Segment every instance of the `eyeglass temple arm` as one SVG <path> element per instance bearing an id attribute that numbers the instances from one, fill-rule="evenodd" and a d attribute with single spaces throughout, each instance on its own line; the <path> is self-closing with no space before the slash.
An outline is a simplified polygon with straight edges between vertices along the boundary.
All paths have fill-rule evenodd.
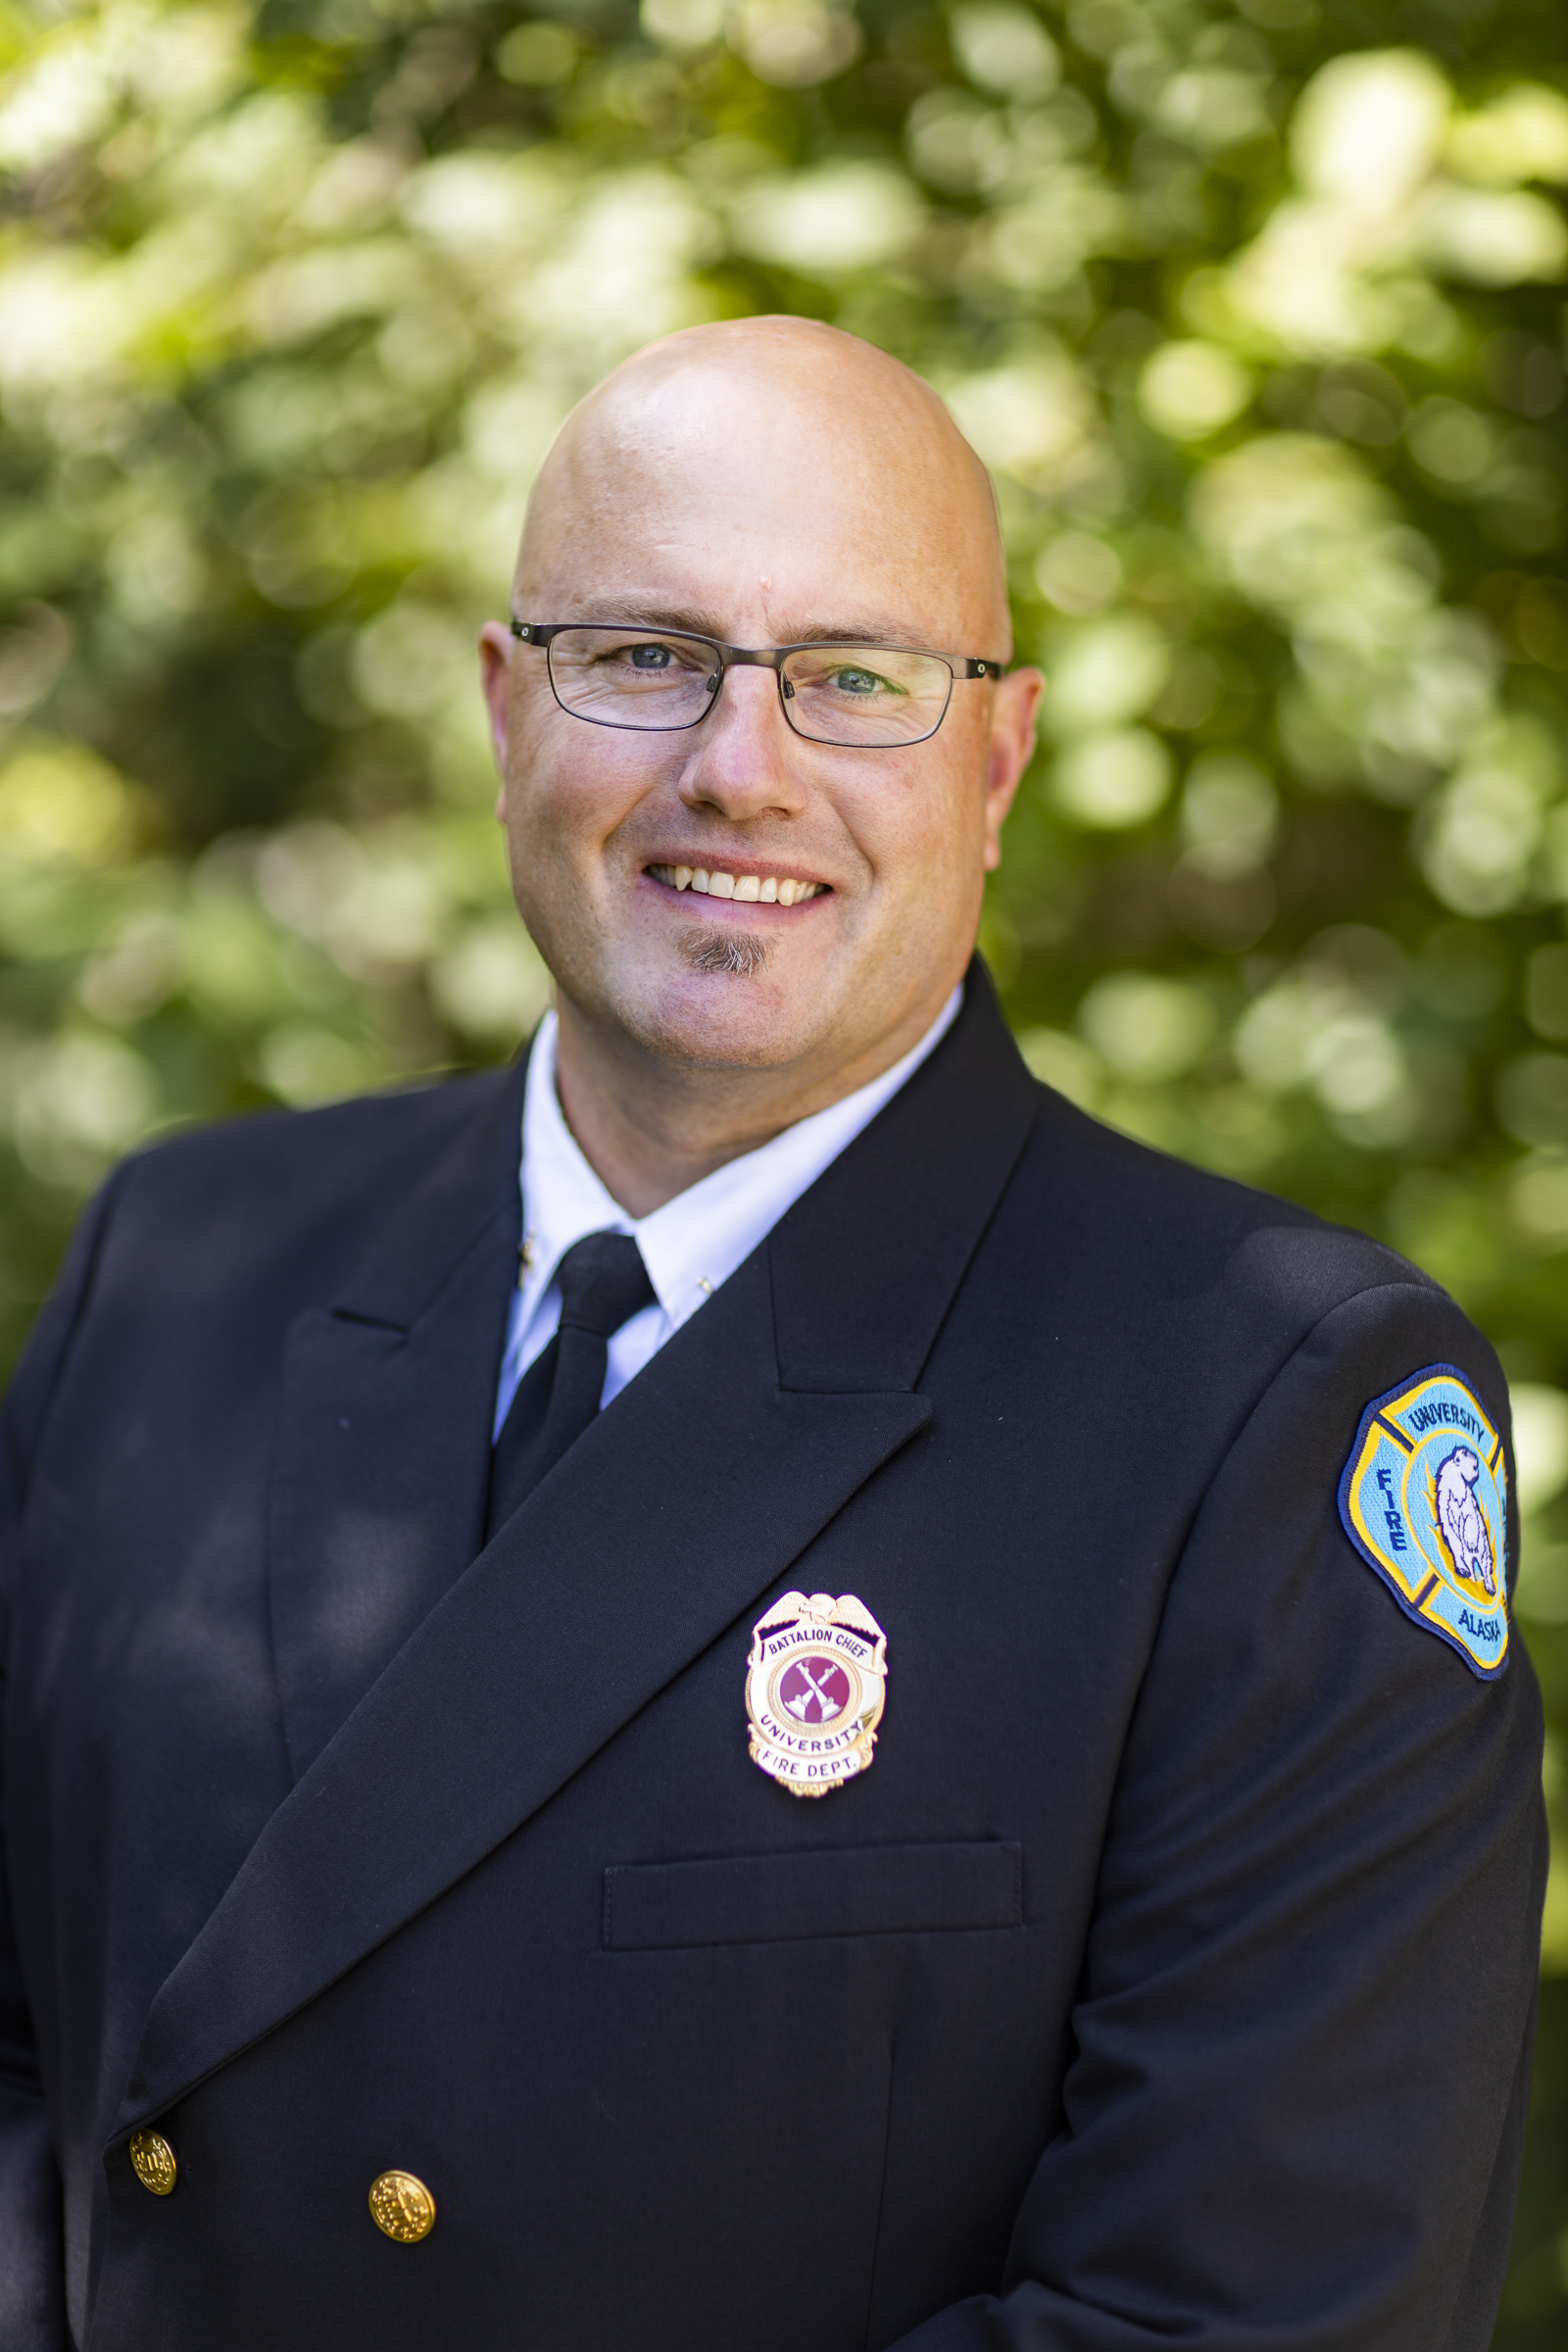
<path id="1" fill-rule="evenodd" d="M 695 641 L 713 645 L 726 666 L 756 665 L 780 670 L 783 661 L 793 652 L 808 650 L 805 645 L 763 649 L 749 649 L 725 644 L 720 641 L 700 638 Z M 552 639 L 572 628 L 599 624 L 565 623 L 545 624 L 525 622 L 514 616 L 510 620 L 511 634 L 517 640 L 547 649 Z M 966 679 L 1003 678 L 1006 664 L 987 659 L 945 655 L 936 657 L 952 663 L 957 675 Z"/>

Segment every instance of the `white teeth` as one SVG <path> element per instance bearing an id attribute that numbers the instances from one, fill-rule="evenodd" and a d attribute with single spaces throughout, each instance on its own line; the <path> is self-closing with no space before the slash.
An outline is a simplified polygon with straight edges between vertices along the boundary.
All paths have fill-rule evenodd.
<path id="1" fill-rule="evenodd" d="M 684 865 L 653 864 L 647 869 L 651 875 L 679 892 L 687 890 L 742 903 L 776 904 L 785 907 L 803 903 L 822 893 L 829 886 L 787 878 L 782 879 L 695 868 Z"/>

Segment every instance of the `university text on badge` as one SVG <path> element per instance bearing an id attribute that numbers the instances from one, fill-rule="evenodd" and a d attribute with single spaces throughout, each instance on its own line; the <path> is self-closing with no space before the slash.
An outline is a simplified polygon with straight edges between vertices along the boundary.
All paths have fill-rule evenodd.
<path id="1" fill-rule="evenodd" d="M 1418 1372 L 1366 1406 L 1339 1488 L 1341 1519 L 1357 1549 L 1387 1583 L 1402 1610 L 1455 1647 L 1475 1674 L 1493 1680 L 1506 1665 L 1509 1636 L 1505 1585 L 1506 1470 L 1502 1441 L 1463 1375 L 1451 1366 L 1437 1363 Z"/>
<path id="2" fill-rule="evenodd" d="M 790 1592 L 783 1596 L 756 1623 L 748 1665 L 746 1703 L 751 1725 L 750 1754 L 756 1764 L 797 1797 L 819 1797 L 869 1768 L 886 1697 L 886 1636 L 857 1596 Z"/>

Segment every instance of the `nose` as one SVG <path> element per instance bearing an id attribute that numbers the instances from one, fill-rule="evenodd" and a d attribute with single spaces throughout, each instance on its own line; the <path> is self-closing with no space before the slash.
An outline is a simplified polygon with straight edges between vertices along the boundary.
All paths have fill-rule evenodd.
<path id="1" fill-rule="evenodd" d="M 765 668 L 745 666 L 728 668 L 713 708 L 693 735 L 691 752 L 678 786 L 681 799 L 690 808 L 710 808 L 734 822 L 773 813 L 796 814 L 806 806 L 806 784 L 803 769 L 808 747 L 790 731 L 783 714 L 777 677 Z"/>

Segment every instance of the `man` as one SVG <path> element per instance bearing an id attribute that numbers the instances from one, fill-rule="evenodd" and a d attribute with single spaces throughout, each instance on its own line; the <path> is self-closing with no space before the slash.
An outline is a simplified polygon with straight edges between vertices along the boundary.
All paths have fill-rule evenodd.
<path id="1" fill-rule="evenodd" d="M 87 1220 L 8 1406 L 4 2352 L 347 2352 L 438 2346 L 670 2352 L 1143 2352 L 1179 2338 L 1221 2352 L 1482 2352 L 1497 2302 L 1520 2155 L 1543 1860 L 1538 1694 L 1506 1621 L 1507 1396 L 1494 1354 L 1438 1289 L 1384 1250 L 1111 1136 L 1028 1079 L 973 954 L 984 874 L 1030 746 L 1039 676 L 1010 670 L 1002 563 L 985 475 L 931 393 L 884 356 L 824 326 L 766 319 L 676 335 L 622 368 L 566 425 L 533 493 L 512 612 L 483 641 L 516 897 L 558 992 L 523 1069 L 184 1139 L 122 1167 Z"/>

